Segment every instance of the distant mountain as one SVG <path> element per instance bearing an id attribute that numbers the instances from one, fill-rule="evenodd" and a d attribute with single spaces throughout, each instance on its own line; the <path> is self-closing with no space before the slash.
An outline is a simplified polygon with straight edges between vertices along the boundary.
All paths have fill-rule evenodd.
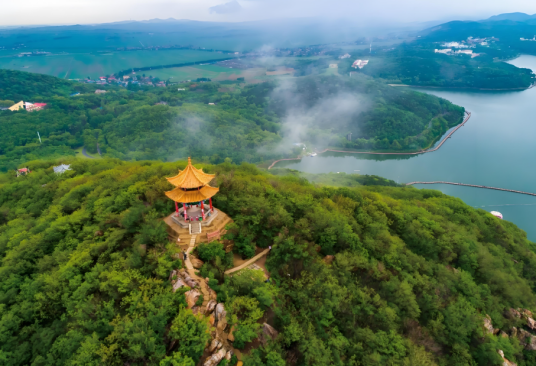
<path id="1" fill-rule="evenodd" d="M 513 13 L 505 13 L 493 16 L 483 21 L 502 21 L 507 20 L 519 22 L 524 22 L 531 19 L 536 19 L 536 14 L 532 15 L 531 15 L 524 13 L 519 12 L 515 12 Z"/>

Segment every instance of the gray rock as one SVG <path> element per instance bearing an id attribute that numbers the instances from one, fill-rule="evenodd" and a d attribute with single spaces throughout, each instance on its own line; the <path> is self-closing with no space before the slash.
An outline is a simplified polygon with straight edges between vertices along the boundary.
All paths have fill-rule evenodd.
<path id="1" fill-rule="evenodd" d="M 180 288 L 186 286 L 186 284 L 182 281 L 183 280 L 179 278 L 177 279 L 176 279 L 173 285 L 173 292 L 175 292 Z"/>
<path id="2" fill-rule="evenodd" d="M 185 292 L 186 299 L 188 306 L 189 309 L 192 309 L 195 305 L 201 294 L 201 292 L 196 289 L 192 289 L 192 290 Z"/>
<path id="3" fill-rule="evenodd" d="M 207 303 L 206 310 L 205 314 L 208 315 L 212 313 L 216 307 L 217 303 L 215 302 L 217 301 L 211 300 Z"/>
<path id="4" fill-rule="evenodd" d="M 215 312 L 215 318 L 217 322 L 218 322 L 223 319 L 225 319 L 227 313 L 225 310 L 224 305 L 223 303 L 219 303 L 216 305 Z"/>
<path id="5" fill-rule="evenodd" d="M 485 329 L 486 329 L 487 333 L 492 334 L 494 333 L 494 329 L 492 323 L 491 317 L 490 316 L 486 314 L 486 316 L 483 320 L 483 324 Z"/>

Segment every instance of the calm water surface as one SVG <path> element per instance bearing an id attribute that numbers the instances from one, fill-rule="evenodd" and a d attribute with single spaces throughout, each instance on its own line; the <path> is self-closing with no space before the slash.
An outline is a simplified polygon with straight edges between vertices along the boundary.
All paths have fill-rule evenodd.
<path id="1" fill-rule="evenodd" d="M 492 186 L 536 193 L 536 171 L 535 167 L 536 149 L 536 87 L 525 91 L 509 92 L 492 92 L 424 90 L 428 93 L 437 95 L 465 108 L 473 114 L 466 125 L 458 130 L 438 151 L 412 157 L 366 155 L 334 153 L 325 153 L 313 158 L 305 158 L 300 161 L 280 163 L 278 167 L 285 167 L 311 173 L 344 172 L 348 173 L 373 174 L 400 182 L 423 181 L 447 181 Z M 505 219 L 513 222 L 526 231 L 530 240 L 536 241 L 536 197 L 482 189 L 444 185 L 421 185 L 415 187 L 441 190 L 446 194 L 458 197 L 471 206 L 483 208 L 488 211 L 496 210 L 501 212 Z M 510 62 L 519 67 L 526 67 L 536 71 L 536 56 L 523 56 Z"/>

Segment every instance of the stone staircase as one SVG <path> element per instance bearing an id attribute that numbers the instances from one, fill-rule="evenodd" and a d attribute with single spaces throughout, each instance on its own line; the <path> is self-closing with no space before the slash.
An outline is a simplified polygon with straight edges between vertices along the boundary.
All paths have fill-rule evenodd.
<path id="1" fill-rule="evenodd" d="M 189 224 L 189 231 L 191 235 L 196 235 L 201 234 L 202 230 L 201 223 L 196 222 L 194 223 Z"/>
<path id="2" fill-rule="evenodd" d="M 201 306 L 201 313 L 204 314 L 206 310 L 206 307 L 209 301 L 209 296 L 208 286 L 205 280 L 201 277 L 197 276 L 196 271 L 191 262 L 191 253 L 195 247 L 196 239 L 197 235 L 193 235 L 190 239 L 189 246 L 187 250 L 187 259 L 185 262 L 186 268 L 190 277 L 199 283 L 203 297 L 203 302 Z"/>

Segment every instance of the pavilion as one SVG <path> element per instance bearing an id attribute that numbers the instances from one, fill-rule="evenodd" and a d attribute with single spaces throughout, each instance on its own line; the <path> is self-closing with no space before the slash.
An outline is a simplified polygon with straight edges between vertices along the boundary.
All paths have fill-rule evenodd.
<path id="1" fill-rule="evenodd" d="M 165 192 L 166 196 L 174 201 L 176 212 L 173 218 L 175 222 L 183 227 L 188 226 L 190 222 L 198 221 L 204 226 L 209 224 L 213 220 L 217 213 L 212 204 L 212 198 L 219 190 L 219 188 L 212 187 L 208 184 L 214 179 L 215 175 L 205 173 L 202 169 L 198 169 L 193 166 L 191 162 L 191 158 L 188 158 L 188 164 L 184 170 L 180 171 L 178 175 L 166 179 L 177 188 L 170 191 Z M 205 200 L 209 200 L 209 208 L 205 207 Z M 179 202 L 183 206 L 179 208 Z"/>

